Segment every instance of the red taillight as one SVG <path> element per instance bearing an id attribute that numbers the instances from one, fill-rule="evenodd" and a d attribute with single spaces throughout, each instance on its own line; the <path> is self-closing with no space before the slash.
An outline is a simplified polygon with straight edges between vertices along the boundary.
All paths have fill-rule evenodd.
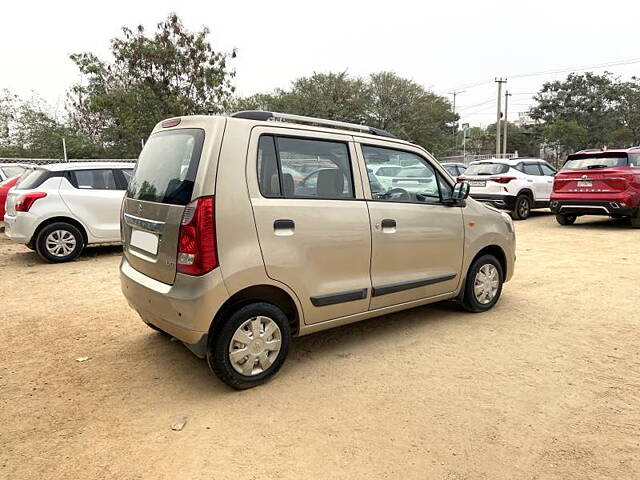
<path id="1" fill-rule="evenodd" d="M 35 201 L 39 199 L 47 196 L 47 194 L 43 192 L 32 192 L 34 193 L 29 193 L 21 195 L 17 200 L 15 206 L 15 210 L 18 212 L 28 212 Z"/>
<path id="2" fill-rule="evenodd" d="M 456 180 L 458 184 L 459 183 L 460 183 L 466 180 L 466 177 L 462 176 L 458 176 Z"/>
<path id="3" fill-rule="evenodd" d="M 176 118 L 172 119 L 166 120 L 161 123 L 161 127 L 166 128 L 168 128 L 176 126 L 180 124 L 181 120 L 180 118 Z"/>
<path id="4" fill-rule="evenodd" d="M 195 200 L 185 207 L 182 218 L 178 243 L 177 264 L 177 272 L 193 275 L 202 275 L 212 270 L 218 266 L 218 261 L 216 243 L 214 197 L 202 197 Z"/>
<path id="5" fill-rule="evenodd" d="M 515 180 L 516 178 L 517 177 L 501 176 L 499 177 L 490 177 L 489 180 L 492 181 L 503 184 L 507 184 L 508 183 L 512 180 Z"/>

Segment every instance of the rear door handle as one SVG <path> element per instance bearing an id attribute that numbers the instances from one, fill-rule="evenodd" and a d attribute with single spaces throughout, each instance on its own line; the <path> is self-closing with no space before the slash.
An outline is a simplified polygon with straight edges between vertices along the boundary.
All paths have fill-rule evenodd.
<path id="1" fill-rule="evenodd" d="M 386 228 L 395 228 L 396 226 L 396 221 L 393 219 L 383 219 L 381 222 L 381 226 L 383 229 Z"/>
<path id="2" fill-rule="evenodd" d="M 293 220 L 289 219 L 278 219 L 274 221 L 274 228 L 275 230 L 284 229 L 294 229 L 295 227 L 295 223 Z"/>

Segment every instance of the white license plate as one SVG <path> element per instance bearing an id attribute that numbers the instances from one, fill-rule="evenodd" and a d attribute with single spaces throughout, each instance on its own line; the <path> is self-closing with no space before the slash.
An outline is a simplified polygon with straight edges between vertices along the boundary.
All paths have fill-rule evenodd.
<path id="1" fill-rule="evenodd" d="M 485 187 L 486 185 L 486 181 L 477 181 L 472 180 L 468 182 L 471 187 Z"/>
<path id="2" fill-rule="evenodd" d="M 137 248 L 145 251 L 154 255 L 156 255 L 158 250 L 158 236 L 152 233 L 144 231 L 133 229 L 131 233 L 130 241 L 130 245 Z"/>
<path id="3" fill-rule="evenodd" d="M 578 187 L 592 187 L 592 182 L 590 181 L 578 181 L 577 184 Z"/>

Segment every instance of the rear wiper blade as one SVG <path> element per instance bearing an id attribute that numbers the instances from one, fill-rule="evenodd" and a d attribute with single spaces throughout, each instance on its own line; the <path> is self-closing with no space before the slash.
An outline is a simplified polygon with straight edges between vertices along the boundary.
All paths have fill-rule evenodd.
<path id="1" fill-rule="evenodd" d="M 594 169 L 607 168 L 610 166 L 606 165 L 590 165 L 586 167 L 588 168 L 586 169 Z"/>

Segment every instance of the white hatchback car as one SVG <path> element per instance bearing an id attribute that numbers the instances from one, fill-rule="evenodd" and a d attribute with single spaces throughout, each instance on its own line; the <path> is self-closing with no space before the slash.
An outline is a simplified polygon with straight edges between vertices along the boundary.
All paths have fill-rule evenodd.
<path id="1" fill-rule="evenodd" d="M 9 191 L 6 203 L 5 234 L 14 241 L 25 244 L 48 262 L 64 262 L 75 259 L 88 244 L 120 242 L 120 230 L 119 217 L 122 200 L 134 167 L 134 163 L 112 162 L 79 162 L 75 163 L 63 163 L 40 166 L 27 173 L 16 186 Z"/>
<path id="2" fill-rule="evenodd" d="M 514 158 L 512 159 L 491 159 L 472 162 L 459 180 L 469 181 L 470 187 L 470 195 L 476 200 L 490 204 L 497 208 L 510 211 L 513 218 L 517 220 L 522 220 L 529 217 L 531 209 L 549 207 L 554 177 L 557 171 L 544 160 L 537 158 Z"/>

